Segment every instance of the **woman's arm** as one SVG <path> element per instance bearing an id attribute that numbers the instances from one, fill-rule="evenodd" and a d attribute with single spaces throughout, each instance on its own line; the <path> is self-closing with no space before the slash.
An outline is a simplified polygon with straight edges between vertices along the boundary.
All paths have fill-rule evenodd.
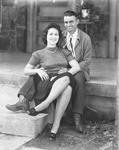
<path id="1" fill-rule="evenodd" d="M 80 66 L 76 60 L 74 59 L 70 61 L 69 64 L 71 67 L 72 68 L 67 71 L 69 72 L 73 75 L 80 71 L 81 70 Z"/>
<path id="2" fill-rule="evenodd" d="M 24 74 L 29 76 L 37 74 L 41 77 L 41 80 L 48 80 L 49 78 L 49 77 L 46 71 L 42 68 L 34 68 L 36 67 L 30 64 L 27 64 L 25 68 L 24 69 Z"/>
<path id="3" fill-rule="evenodd" d="M 31 75 L 35 75 L 37 72 L 37 68 L 35 68 L 35 66 L 28 64 L 27 64 L 24 69 L 24 74 L 30 76 Z"/>

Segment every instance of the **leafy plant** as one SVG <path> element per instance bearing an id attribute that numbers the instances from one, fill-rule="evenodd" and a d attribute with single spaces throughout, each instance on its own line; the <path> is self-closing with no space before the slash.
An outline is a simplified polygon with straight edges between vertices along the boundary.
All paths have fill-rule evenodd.
<path id="1" fill-rule="evenodd" d="M 99 45 L 103 42 L 102 41 L 107 39 L 108 38 L 109 24 L 109 12 L 107 11 L 100 10 L 102 9 L 99 7 L 95 7 L 93 3 L 90 1 L 85 1 L 83 5 L 83 6 L 80 7 L 80 11 L 78 12 L 78 16 L 81 21 L 82 19 L 81 15 L 82 11 L 81 13 L 82 8 L 85 8 L 90 9 L 90 17 L 88 21 L 92 22 L 91 23 L 91 28 L 87 29 L 90 31 L 88 32 L 92 40 L 93 45 Z"/>
<path id="2" fill-rule="evenodd" d="M 99 10 L 99 8 L 95 8 L 96 10 L 96 11 L 94 10 L 92 15 L 90 19 L 90 20 L 92 23 L 90 31 L 90 35 L 93 43 L 95 45 L 99 45 L 102 41 L 107 39 L 108 38 L 109 24 L 109 18 L 108 13 L 104 13 Z"/>

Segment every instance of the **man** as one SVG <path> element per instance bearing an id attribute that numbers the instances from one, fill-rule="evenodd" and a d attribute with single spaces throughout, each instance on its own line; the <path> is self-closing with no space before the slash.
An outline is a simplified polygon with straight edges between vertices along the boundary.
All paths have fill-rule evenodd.
<path id="1" fill-rule="evenodd" d="M 92 53 L 92 46 L 90 38 L 88 35 L 79 29 L 78 28 L 79 20 L 75 12 L 69 10 L 64 13 L 64 25 L 66 29 L 63 33 L 63 37 L 64 37 L 63 41 L 65 42 L 64 45 L 64 47 L 66 47 L 70 50 L 72 51 L 72 55 L 75 57 L 79 64 L 81 69 L 78 73 L 74 76 L 77 82 L 75 93 L 74 92 L 72 103 L 73 104 L 72 107 L 73 114 L 76 130 L 82 133 L 83 129 L 82 122 L 81 120 L 83 112 L 85 101 L 85 81 L 88 81 L 89 79 L 90 70 L 89 67 L 91 61 Z"/>
<path id="2" fill-rule="evenodd" d="M 85 81 L 89 80 L 89 73 L 90 71 L 89 66 L 91 61 L 92 53 L 92 47 L 90 37 L 85 33 L 79 29 L 78 28 L 79 19 L 77 17 L 76 13 L 73 11 L 69 11 L 71 10 L 64 12 L 64 25 L 66 29 L 63 33 L 63 38 L 62 45 L 64 48 L 68 48 L 71 52 L 72 50 L 72 55 L 75 57 L 79 64 L 81 69 L 78 73 L 74 76 L 77 82 L 76 88 L 73 96 L 72 105 L 73 116 L 76 130 L 80 133 L 84 132 L 83 131 L 82 121 L 81 120 L 83 112 L 85 101 Z M 9 105 L 5 106 L 10 110 L 15 111 L 21 110 L 23 107 L 26 111 L 28 109 L 29 105 L 28 106 L 28 101 L 32 100 L 33 96 L 35 92 L 34 86 L 33 82 L 34 82 L 32 78 L 29 78 L 22 88 L 20 90 L 18 94 L 19 98 L 19 102 L 13 105 Z"/>

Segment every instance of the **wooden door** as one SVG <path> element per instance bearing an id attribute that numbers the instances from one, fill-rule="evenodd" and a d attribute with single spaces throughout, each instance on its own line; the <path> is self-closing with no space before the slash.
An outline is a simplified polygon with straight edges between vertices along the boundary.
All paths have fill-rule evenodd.
<path id="1" fill-rule="evenodd" d="M 44 46 L 41 40 L 41 35 L 42 31 L 49 23 L 53 22 L 58 23 L 61 27 L 62 31 L 64 29 L 63 20 L 63 14 L 69 7 L 68 2 L 67 0 L 57 1 L 59 0 L 54 1 L 50 0 L 51 1 L 43 1 L 42 3 L 38 3 L 37 6 L 37 10 L 36 31 L 37 31 L 36 34 L 36 49 L 40 49 L 40 48 L 44 47 Z"/>
<path id="2" fill-rule="evenodd" d="M 41 35 L 42 31 L 49 23 L 54 22 L 58 23 L 61 27 L 62 30 L 64 30 L 63 19 L 63 13 L 67 10 L 75 10 L 75 4 L 76 0 L 31 0 L 29 1 L 27 0 L 28 2 L 27 23 L 27 52 L 31 52 L 35 51 L 44 47 L 44 46 L 41 40 Z"/>
<path id="3" fill-rule="evenodd" d="M 27 40 L 29 40 L 27 44 L 28 46 L 28 52 L 31 47 L 32 47 L 32 50 L 30 51 L 35 51 L 44 47 L 44 45 L 42 41 L 41 40 L 41 34 L 43 30 L 49 23 L 53 22 L 58 23 L 61 27 L 62 30 L 64 30 L 63 21 L 63 13 L 70 8 L 70 0 L 39 0 L 41 1 L 35 0 L 35 2 L 36 3 L 32 4 L 32 21 L 32 28 L 30 27 L 29 33 L 31 38 Z M 32 45 L 30 48 L 29 46 L 31 43 L 32 40 Z M 31 28 L 32 30 L 32 38 L 31 35 Z M 29 35 L 26 36 L 29 38 Z"/>

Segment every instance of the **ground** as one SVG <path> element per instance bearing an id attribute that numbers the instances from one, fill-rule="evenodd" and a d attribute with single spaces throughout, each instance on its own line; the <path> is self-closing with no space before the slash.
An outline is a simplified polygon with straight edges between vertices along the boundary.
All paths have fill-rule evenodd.
<path id="1" fill-rule="evenodd" d="M 30 141 L 19 148 L 16 150 L 118 150 L 118 146 L 117 141 L 118 143 L 117 134 L 117 128 L 115 125 L 113 120 L 111 121 L 102 120 L 94 121 L 85 119 L 83 120 L 84 128 L 84 133 L 82 134 L 80 134 L 75 131 L 73 122 L 71 117 L 64 117 L 62 120 L 60 128 L 58 132 L 56 141 L 49 141 L 48 138 L 49 133 L 51 128 L 51 124 L 48 124 L 40 135 L 36 138 Z"/>

